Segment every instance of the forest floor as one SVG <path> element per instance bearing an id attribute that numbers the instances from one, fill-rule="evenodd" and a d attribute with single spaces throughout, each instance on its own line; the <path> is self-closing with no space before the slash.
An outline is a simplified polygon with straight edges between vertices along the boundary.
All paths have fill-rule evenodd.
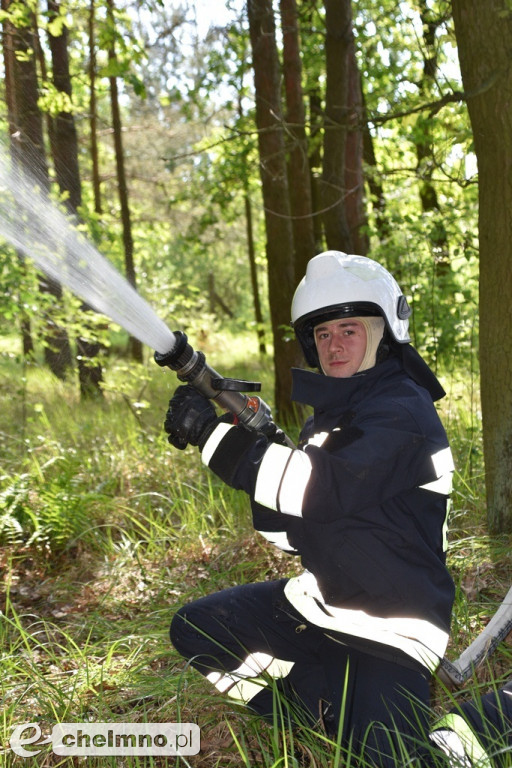
<path id="1" fill-rule="evenodd" d="M 50 563 L 38 557 L 19 557 L 13 564 L 9 550 L 1 553 L 4 587 L 2 614 L 7 622 L 2 689 L 4 705 L 11 715 L 5 724 L 3 765 L 52 766 L 83 764 L 83 758 L 61 758 L 46 748 L 35 758 L 17 758 L 9 751 L 8 736 L 15 724 L 39 722 L 43 736 L 49 734 L 55 722 L 191 722 L 199 724 L 201 735 L 200 755 L 187 757 L 175 763 L 193 766 L 285 766 L 282 730 L 263 725 L 211 691 L 210 686 L 177 655 L 168 639 L 168 628 L 174 610 L 189 599 L 238 583 L 278 577 L 290 574 L 289 560 L 250 535 L 237 540 L 210 545 L 204 540 L 178 552 L 168 551 L 164 557 L 154 558 L 126 556 L 106 560 L 78 550 Z M 512 570 L 508 556 L 499 561 L 477 563 L 463 575 L 463 593 L 468 602 L 464 615 L 457 618 L 458 629 L 447 655 L 452 658 L 483 628 L 511 584 Z M 512 671 L 512 644 L 508 639 L 465 687 L 466 691 L 447 693 L 440 683 L 433 687 L 435 712 L 441 713 L 451 698 L 487 690 L 493 681 L 503 682 Z M 333 765 L 321 736 L 308 765 Z M 169 758 L 117 759 L 115 765 L 169 765 Z M 287 733 L 290 765 L 294 765 L 290 741 L 294 739 Z"/>
<path id="2" fill-rule="evenodd" d="M 249 507 L 245 495 L 222 486 L 200 463 L 195 450 L 175 451 L 164 441 L 161 424 L 169 395 L 169 380 L 151 365 L 135 374 L 132 366 L 118 366 L 105 381 L 105 403 L 82 404 L 72 383 L 57 383 L 37 367 L 21 378 L 16 360 L 0 361 L 0 694 L 2 700 L 0 767 L 47 768 L 58 766 L 124 767 L 176 765 L 206 768 L 296 768 L 300 765 L 334 768 L 351 762 L 319 732 L 295 734 L 282 719 L 267 726 L 220 695 L 176 653 L 169 640 L 168 629 L 175 610 L 189 600 L 229 586 L 282 577 L 296 572 L 297 562 L 276 550 L 251 530 Z M 459 469 L 455 481 L 447 562 L 457 587 L 448 657 L 454 660 L 487 624 L 512 584 L 511 536 L 489 537 L 483 518 L 481 454 L 475 439 L 474 418 L 459 410 L 460 395 L 449 397 L 443 413 Z M 44 740 L 57 723 L 195 723 L 201 730 L 200 754 L 173 758 L 153 756 L 81 757 L 58 756 Z M 458 700 L 478 695 L 512 677 L 512 643 L 509 637 L 461 690 L 448 691 L 438 680 L 433 686 L 433 719 Z M 220 369 L 251 380 L 263 376 L 269 392 L 270 366 L 243 356 Z M 13 753 L 11 739 L 14 729 L 28 723 L 36 724 L 23 738 L 41 733 L 34 743 L 26 742 L 27 756 Z"/>

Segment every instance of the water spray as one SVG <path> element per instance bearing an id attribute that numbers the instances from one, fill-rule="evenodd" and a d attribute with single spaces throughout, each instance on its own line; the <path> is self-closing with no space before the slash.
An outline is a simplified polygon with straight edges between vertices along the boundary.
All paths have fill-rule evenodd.
<path id="1" fill-rule="evenodd" d="M 55 281 L 64 285 L 98 312 L 109 317 L 132 335 L 155 350 L 155 360 L 161 366 L 171 367 L 181 381 L 187 382 L 222 408 L 231 412 L 247 427 L 264 433 L 276 441 L 287 442 L 286 435 L 273 423 L 269 406 L 257 396 L 247 396 L 244 392 L 260 391 L 260 383 L 224 378 L 207 364 L 203 353 L 194 351 L 183 331 L 172 332 L 135 289 L 91 243 L 78 230 L 69 219 L 50 199 L 43 186 L 36 179 L 9 162 L 6 155 L 0 149 L 0 235 L 20 252 L 35 262 L 42 271 Z"/>

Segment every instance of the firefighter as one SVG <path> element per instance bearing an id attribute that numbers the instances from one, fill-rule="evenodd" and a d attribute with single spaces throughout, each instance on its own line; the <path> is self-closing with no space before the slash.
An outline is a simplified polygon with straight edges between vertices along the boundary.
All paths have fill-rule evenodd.
<path id="1" fill-rule="evenodd" d="M 393 276 L 373 259 L 329 250 L 312 258 L 292 300 L 292 324 L 308 365 L 315 370 L 293 369 L 293 400 L 313 407 L 313 414 L 303 427 L 297 448 L 284 445 L 216 413 L 212 403 L 189 386 L 179 387 L 171 400 L 164 425 L 170 442 L 178 448 L 198 445 L 204 463 L 227 484 L 250 495 L 254 528 L 279 548 L 301 558 L 302 572 L 292 578 L 235 586 L 183 606 L 173 617 L 170 636 L 175 648 L 221 692 L 266 717 L 271 717 L 278 697 L 297 723 L 319 724 L 345 747 L 360 749 L 379 766 L 394 766 L 395 736 L 413 740 L 428 733 L 429 680 L 444 653 L 448 640 L 454 588 L 445 564 L 445 532 L 453 463 L 447 438 L 433 402 L 445 395 L 436 377 L 411 344 L 408 330 L 409 306 Z"/>

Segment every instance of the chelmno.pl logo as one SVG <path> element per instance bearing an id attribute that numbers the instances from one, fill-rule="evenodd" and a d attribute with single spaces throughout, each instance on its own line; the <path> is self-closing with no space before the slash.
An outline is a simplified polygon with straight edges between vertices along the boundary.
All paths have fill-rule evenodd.
<path id="1" fill-rule="evenodd" d="M 81 756 L 142 755 L 161 756 L 194 755 L 200 751 L 200 730 L 198 725 L 191 723 L 59 723 L 54 725 L 50 735 L 41 738 L 42 732 L 38 723 L 25 723 L 15 727 L 10 738 L 10 747 L 13 752 L 22 757 L 33 757 L 41 751 L 40 747 L 51 743 L 54 754 L 62 756 Z M 32 744 L 31 750 L 26 748 Z"/>

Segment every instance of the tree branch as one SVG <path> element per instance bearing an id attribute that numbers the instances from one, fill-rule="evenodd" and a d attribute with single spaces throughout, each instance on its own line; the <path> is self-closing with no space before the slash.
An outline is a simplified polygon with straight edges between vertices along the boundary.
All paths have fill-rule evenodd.
<path id="1" fill-rule="evenodd" d="M 368 115 L 368 123 L 375 126 L 379 126 L 391 121 L 399 119 L 425 111 L 429 112 L 431 117 L 437 114 L 447 104 L 459 102 L 465 102 L 489 90 L 496 82 L 503 73 L 504 69 L 496 71 L 485 81 L 471 91 L 451 91 L 443 95 L 440 99 L 423 103 L 409 109 L 380 115 L 378 114 Z M 167 158 L 162 158 L 168 162 L 199 155 L 240 136 L 253 136 L 260 132 L 256 130 L 244 131 L 230 129 L 230 134 L 200 149 L 177 154 Z M 266 131 L 282 130 L 282 126 L 277 124 L 269 127 Z M 352 125 L 350 130 L 356 130 L 359 126 Z"/>
<path id="2" fill-rule="evenodd" d="M 428 111 L 432 117 L 439 112 L 443 107 L 450 103 L 467 101 L 467 97 L 471 96 L 463 91 L 452 91 L 443 95 L 440 99 L 424 103 L 410 109 L 397 112 L 393 112 L 382 115 L 377 114 L 373 115 L 369 114 L 368 118 L 368 122 L 374 125 L 382 125 L 387 122 L 409 116 L 421 112 Z"/>

